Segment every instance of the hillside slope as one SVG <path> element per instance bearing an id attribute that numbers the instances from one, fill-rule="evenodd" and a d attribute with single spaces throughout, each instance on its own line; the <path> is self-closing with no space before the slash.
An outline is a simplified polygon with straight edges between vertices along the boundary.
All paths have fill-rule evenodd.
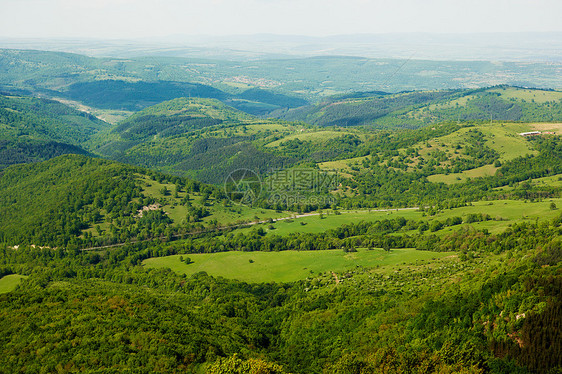
<path id="1" fill-rule="evenodd" d="M 227 106 L 216 100 L 207 99 L 183 98 L 162 103 L 146 109 L 120 123 L 111 130 L 101 133 L 90 143 L 91 149 L 100 154 L 120 161 L 182 175 L 188 175 L 208 183 L 223 183 L 224 179 L 231 171 L 241 168 L 251 169 L 261 173 L 311 160 L 325 161 L 340 154 L 352 152 L 360 141 L 356 136 L 344 131 L 324 131 L 297 124 L 273 120 L 266 120 L 255 117 Z M 308 139 L 304 144 L 299 140 L 298 136 Z"/>
<path id="2" fill-rule="evenodd" d="M 536 199 L 546 197 L 556 197 L 561 192 L 552 184 L 538 184 L 533 187 L 530 181 L 562 173 L 562 150 L 561 141 L 562 127 L 558 124 L 534 124 L 493 123 L 489 124 L 446 124 L 415 130 L 381 131 L 376 139 L 365 144 L 363 152 L 352 158 L 320 163 L 319 168 L 326 170 L 340 170 L 342 185 L 338 193 L 346 198 L 345 206 L 379 207 L 384 206 L 438 205 L 445 201 L 463 203 L 492 197 Z M 521 137 L 520 132 L 536 131 L 543 126 L 549 130 L 545 134 L 532 137 Z"/>
<path id="3" fill-rule="evenodd" d="M 54 247 L 65 246 L 81 247 L 94 246 L 178 235 L 200 230 L 207 226 L 226 225 L 238 222 L 275 217 L 276 212 L 240 207 L 232 208 L 221 189 L 204 185 L 188 179 L 167 176 L 129 165 L 78 155 L 65 155 L 43 162 L 9 167 L 0 174 L 0 241 L 14 245 L 29 244 Z"/>
<path id="4" fill-rule="evenodd" d="M 502 86 L 473 90 L 457 90 L 409 92 L 394 94 L 379 93 L 372 95 L 360 93 L 356 95 L 337 96 L 321 104 L 274 113 L 279 118 L 295 121 L 301 121 L 320 126 L 355 126 L 364 125 L 379 128 L 416 128 L 445 121 L 468 121 L 485 120 L 531 122 L 551 122 L 562 121 L 562 92 Z"/>
<path id="5" fill-rule="evenodd" d="M 87 113 L 81 112 L 54 101 L 29 97 L 0 95 L 0 168 L 13 164 L 45 160 L 59 155 L 69 153 L 88 154 L 81 146 L 98 132 L 109 128 L 109 124 Z"/>
<path id="6" fill-rule="evenodd" d="M 383 173 L 394 172 L 397 176 L 419 174 L 435 182 L 454 182 L 476 177 L 492 176 L 501 165 L 518 157 L 538 155 L 533 142 L 517 134 L 529 131 L 561 132 L 557 123 L 535 123 L 471 121 L 442 122 L 431 127 L 424 126 L 414 129 L 381 130 L 368 127 L 318 127 L 299 123 L 260 119 L 235 110 L 217 101 L 202 99 L 176 99 L 146 109 L 119 124 L 110 131 L 102 133 L 90 144 L 100 154 L 121 161 L 179 175 L 187 175 L 204 182 L 222 184 L 229 173 L 240 168 L 250 169 L 264 176 L 276 169 L 319 166 L 323 170 L 337 170 L 345 180 L 355 171 L 370 167 L 385 168 Z M 558 92 L 540 91 L 544 95 L 539 112 L 529 112 L 529 116 L 544 114 L 544 108 L 556 107 L 551 98 Z M 426 106 L 445 111 L 449 108 L 430 95 Z M 511 90 L 505 93 L 528 95 L 530 91 Z M 422 97 L 424 93 L 412 93 L 410 97 Z M 536 103 L 542 99 L 535 95 Z M 439 95 L 451 95 L 450 91 Z M 411 110 L 408 118 L 414 118 Z"/>

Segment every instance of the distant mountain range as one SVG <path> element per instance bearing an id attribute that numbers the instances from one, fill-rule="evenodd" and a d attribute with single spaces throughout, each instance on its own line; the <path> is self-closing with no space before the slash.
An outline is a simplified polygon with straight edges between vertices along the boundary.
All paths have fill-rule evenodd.
<path id="1" fill-rule="evenodd" d="M 35 39 L 0 38 L 0 48 L 35 49 L 77 53 L 101 57 L 120 57 L 125 58 L 151 56 L 226 59 L 235 60 L 322 56 L 356 56 L 372 58 L 409 58 L 437 60 L 558 61 L 562 61 L 562 32 L 514 33 L 503 33 L 446 34 L 432 33 L 403 33 L 339 35 L 323 37 L 266 34 L 218 36 L 197 36 L 177 35 L 166 37 L 131 40 Z"/>
<path id="2" fill-rule="evenodd" d="M 562 89 L 562 63 L 552 62 L 434 61 L 415 59 L 375 59 L 345 56 L 327 56 L 304 58 L 241 61 L 171 57 L 113 58 L 95 58 L 70 53 L 22 50 L 0 50 L 0 90 L 24 94 L 42 95 L 51 98 L 72 99 L 100 109 L 138 110 L 164 100 L 192 96 L 214 98 L 252 114 L 264 115 L 276 109 L 297 107 L 312 102 L 317 102 L 334 95 L 360 91 L 376 91 L 395 92 L 419 90 L 478 88 L 504 84 L 514 86 Z"/>

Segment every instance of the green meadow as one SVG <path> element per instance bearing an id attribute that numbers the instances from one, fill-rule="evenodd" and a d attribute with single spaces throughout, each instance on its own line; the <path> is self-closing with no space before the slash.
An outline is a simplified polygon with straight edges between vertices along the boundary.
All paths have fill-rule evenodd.
<path id="1" fill-rule="evenodd" d="M 515 222 L 532 221 L 540 221 L 553 219 L 561 214 L 562 201 L 561 197 L 534 202 L 527 202 L 519 200 L 500 200 L 475 202 L 470 206 L 446 210 L 433 216 L 434 219 L 443 220 L 455 216 L 465 217 L 469 214 L 474 214 L 481 213 L 490 215 L 494 220 L 480 222 L 476 222 L 469 224 L 477 230 L 487 229 L 492 233 L 498 233 L 503 231 Z M 437 233 L 447 233 L 458 229 L 458 227 L 447 227 Z M 556 204 L 556 209 L 550 209 L 551 202 Z"/>
<path id="2" fill-rule="evenodd" d="M 538 154 L 527 140 L 518 133 L 536 130 L 536 125 L 524 123 L 486 123 L 464 128 L 447 135 L 418 143 L 414 146 L 423 158 L 430 159 L 435 152 L 444 152 L 451 155 L 459 154 L 456 147 L 465 144 L 469 131 L 475 129 L 484 134 L 486 146 L 498 152 L 500 162 L 505 162 L 521 156 Z M 427 178 L 432 182 L 451 184 L 465 181 L 469 178 L 475 178 L 489 176 L 493 176 L 498 168 L 490 164 L 458 173 L 432 175 Z M 364 170 L 362 163 L 366 156 L 324 162 L 317 164 L 321 169 L 328 170 L 338 169 L 343 177 L 351 177 L 352 166 L 359 170 Z M 549 127 L 541 128 L 542 131 L 555 131 L 560 127 L 556 124 L 549 124 Z M 407 170 L 412 171 L 417 163 L 416 158 Z M 405 154 L 407 149 L 399 149 L 400 154 Z M 268 146 L 275 145 L 271 142 Z M 384 164 L 385 160 L 380 162 Z"/>
<path id="3" fill-rule="evenodd" d="M 421 251 L 413 249 L 393 249 L 389 253 L 379 249 L 369 250 L 358 248 L 357 252 L 347 253 L 340 250 L 318 251 L 246 252 L 225 252 L 209 254 L 185 254 L 180 256 L 192 259 L 190 264 L 181 261 L 179 255 L 148 259 L 143 262 L 146 267 L 169 268 L 177 273 L 189 275 L 204 271 L 211 275 L 251 282 L 289 282 L 328 272 L 340 272 L 352 269 L 358 266 L 369 268 L 377 267 L 385 271 L 385 266 L 414 264 L 418 261 L 443 258 L 451 254 Z M 334 214 L 312 215 L 260 225 L 271 234 L 286 235 L 296 232 L 319 233 L 348 223 L 363 221 L 372 221 L 402 217 L 409 219 L 430 221 L 435 220 L 443 221 L 451 217 L 459 216 L 464 218 L 471 214 L 485 213 L 491 216 L 493 220 L 470 223 L 471 227 L 480 230 L 486 229 L 492 233 L 500 233 L 516 222 L 544 220 L 551 219 L 561 214 L 562 198 L 533 202 L 502 200 L 476 202 L 468 206 L 444 210 L 431 216 L 422 211 L 415 209 L 384 211 L 370 211 L 364 210 L 343 212 L 338 215 Z M 461 226 L 445 227 L 434 234 L 441 236 L 457 230 Z M 257 229 L 255 226 L 239 230 L 243 232 Z M 552 203 L 556 205 L 555 209 L 550 208 Z"/>
<path id="4" fill-rule="evenodd" d="M 442 258 L 452 255 L 447 252 L 436 253 L 438 252 L 419 251 L 412 249 L 394 249 L 389 252 L 378 249 L 370 250 L 358 248 L 357 252 L 346 253 L 341 250 L 313 251 L 252 252 L 224 252 L 208 254 L 189 254 L 181 255 L 184 259 L 188 257 L 193 261 L 189 264 L 180 261 L 180 255 L 146 259 L 143 263 L 146 267 L 157 268 L 169 268 L 177 273 L 191 275 L 202 271 L 212 275 L 249 282 L 290 282 L 327 272 L 340 272 L 360 267 L 389 266 L 403 264 L 414 264 L 419 261 Z"/>
<path id="5" fill-rule="evenodd" d="M 477 229 L 487 229 L 493 233 L 501 232 L 514 223 L 524 221 L 549 220 L 561 214 L 562 210 L 562 198 L 553 198 L 542 201 L 528 202 L 520 200 L 498 200 L 474 202 L 468 206 L 444 210 L 431 216 L 415 208 L 396 210 L 379 211 L 375 210 L 364 210 L 344 211 L 337 215 L 332 212 L 324 213 L 320 216 L 318 214 L 278 221 L 272 224 L 265 224 L 261 226 L 268 232 L 278 235 L 287 235 L 294 232 L 309 233 L 318 233 L 339 227 L 345 224 L 356 223 L 362 221 L 375 221 L 400 217 L 415 220 L 438 220 L 443 221 L 451 217 L 465 217 L 471 214 L 481 213 L 490 215 L 493 220 L 481 222 L 476 222 L 469 224 Z M 449 232 L 458 229 L 458 225 L 437 232 L 437 234 Z M 255 230 L 255 226 L 239 230 L 243 232 Z M 557 209 L 551 209 L 551 203 L 556 205 Z"/>
<path id="6" fill-rule="evenodd" d="M 282 143 L 287 141 L 292 140 L 298 139 L 302 141 L 306 141 L 319 142 L 346 135 L 350 135 L 355 134 L 354 132 L 344 131 L 322 130 L 310 130 L 305 132 L 299 132 L 285 137 L 267 144 L 266 147 L 277 147 Z"/>
<path id="7" fill-rule="evenodd" d="M 538 103 L 545 103 L 551 101 L 559 101 L 562 97 L 562 93 L 558 91 L 544 91 L 532 89 L 526 89 L 511 87 L 505 88 L 498 88 L 488 90 L 491 92 L 495 92 L 500 93 L 502 97 L 509 99 L 511 98 L 526 101 L 530 101 L 532 100 Z"/>
<path id="8" fill-rule="evenodd" d="M 439 183 L 452 184 L 456 183 L 463 182 L 470 178 L 476 178 L 480 177 L 493 176 L 498 168 L 491 165 L 483 165 L 485 166 L 464 171 L 459 173 L 441 174 L 436 174 L 432 175 L 427 178 L 430 182 Z"/>
<path id="9" fill-rule="evenodd" d="M 549 176 L 550 177 L 537 178 L 532 180 L 532 184 L 537 185 L 547 185 L 553 187 L 562 187 L 562 174 L 557 174 L 559 175 Z"/>
<path id="10" fill-rule="evenodd" d="M 370 210 L 345 211 L 338 215 L 332 212 L 328 213 L 316 214 L 294 219 L 282 220 L 275 222 L 272 230 L 267 223 L 267 230 L 278 235 L 286 235 L 295 232 L 318 233 L 323 232 L 327 230 L 336 228 L 349 223 L 364 221 L 376 221 L 386 219 L 391 219 L 400 216 L 411 219 L 417 219 L 422 217 L 422 213 L 415 208 L 409 209 L 382 211 Z M 253 228 L 247 228 L 243 230 L 250 230 Z"/>
<path id="11" fill-rule="evenodd" d="M 483 124 L 474 127 L 483 133 L 486 137 L 486 145 L 498 152 L 500 156 L 499 160 L 503 162 L 511 160 L 515 158 L 529 154 L 536 154 L 537 152 L 533 150 L 525 138 L 521 137 L 519 133 L 533 130 L 533 128 L 527 124 L 519 124 L 515 123 L 503 124 L 494 123 L 492 124 Z M 428 180 L 432 182 L 451 184 L 465 181 L 469 178 L 475 178 L 489 176 L 493 176 L 498 168 L 491 165 L 486 165 L 459 173 L 429 175 Z M 439 149 L 439 144 L 448 144 L 443 151 L 452 152 L 452 144 L 462 144 L 464 135 L 469 129 L 465 128 L 452 134 L 431 141 L 433 149 Z"/>
<path id="12" fill-rule="evenodd" d="M 497 151 L 500 155 L 500 161 L 504 162 L 522 156 L 529 154 L 537 154 L 537 150 L 533 150 L 527 139 L 518 134 L 522 132 L 532 131 L 534 129 L 527 124 L 519 124 L 515 123 L 503 124 L 494 124 L 482 125 L 477 127 L 487 138 L 486 144 L 491 148 Z"/>
<path id="13" fill-rule="evenodd" d="M 23 279 L 27 279 L 27 276 L 24 276 L 16 274 L 10 274 L 0 278 L 0 294 L 2 294 L 10 292 L 16 288 L 20 283 Z"/>

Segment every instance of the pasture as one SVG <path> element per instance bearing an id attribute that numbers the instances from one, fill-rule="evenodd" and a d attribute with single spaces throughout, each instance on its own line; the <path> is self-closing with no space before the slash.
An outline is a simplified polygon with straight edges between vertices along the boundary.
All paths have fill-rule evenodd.
<path id="1" fill-rule="evenodd" d="M 526 89 L 511 87 L 503 87 L 501 88 L 490 89 L 489 92 L 495 92 L 500 93 L 503 98 L 510 99 L 514 99 L 524 101 L 533 101 L 539 103 L 544 103 L 552 101 L 556 102 L 562 99 L 562 92 L 558 91 L 545 91 L 533 89 Z"/>
<path id="2" fill-rule="evenodd" d="M 27 279 L 29 277 L 16 274 L 10 274 L 0 278 L 0 294 L 2 294 L 7 293 L 12 291 L 20 284 L 23 279 Z"/>
<path id="3" fill-rule="evenodd" d="M 562 198 L 553 198 L 542 201 L 528 202 L 520 200 L 499 200 L 474 202 L 468 206 L 444 210 L 432 216 L 428 216 L 423 212 L 415 208 L 383 211 L 377 210 L 366 210 L 344 211 L 339 215 L 324 213 L 322 217 L 318 214 L 274 222 L 271 228 L 268 223 L 262 226 L 266 231 L 276 235 L 287 235 L 294 232 L 309 233 L 318 233 L 339 227 L 345 224 L 356 223 L 363 221 L 375 221 L 403 217 L 407 219 L 428 221 L 437 220 L 443 221 L 448 218 L 457 216 L 464 218 L 471 214 L 481 213 L 490 215 L 494 220 L 470 223 L 475 229 L 487 229 L 493 233 L 501 232 L 513 223 L 525 221 L 548 220 L 556 217 L 561 214 Z M 440 231 L 435 234 L 446 233 L 456 229 L 460 226 L 453 226 Z M 256 229 L 254 227 L 239 229 L 243 232 Z M 558 209 L 550 210 L 550 204 L 554 202 Z"/>
<path id="4" fill-rule="evenodd" d="M 274 229 L 269 231 L 275 234 L 280 235 L 286 235 L 295 232 L 318 233 L 339 227 L 345 224 L 349 224 L 354 222 L 367 221 L 375 221 L 394 218 L 401 216 L 410 219 L 418 219 L 422 217 L 422 213 L 415 208 L 398 210 L 365 210 L 345 211 L 339 215 L 323 213 L 322 215 L 315 213 L 314 214 L 294 219 L 280 220 L 273 224 Z"/>
<path id="5" fill-rule="evenodd" d="M 465 217 L 469 214 L 474 214 L 481 213 L 490 215 L 494 220 L 470 223 L 470 225 L 479 230 L 486 229 L 493 233 L 498 233 L 503 231 L 516 222 L 530 221 L 532 222 L 552 219 L 560 215 L 561 209 L 550 209 L 550 205 L 553 201 L 557 207 L 562 207 L 562 198 L 554 198 L 535 202 L 527 202 L 520 200 L 499 200 L 474 202 L 471 206 L 461 207 L 444 211 L 435 215 L 434 218 L 442 221 L 450 217 L 456 216 Z M 452 226 L 438 232 L 439 233 L 447 233 L 458 229 L 458 226 Z"/>
<path id="6" fill-rule="evenodd" d="M 426 178 L 431 182 L 438 183 L 452 184 L 466 181 L 469 178 L 474 178 L 490 176 L 494 175 L 498 168 L 490 164 L 481 167 L 468 170 L 459 173 L 441 174 L 434 174 Z"/>
<path id="7" fill-rule="evenodd" d="M 266 144 L 266 147 L 276 147 L 287 141 L 292 140 L 298 139 L 302 141 L 320 142 L 328 140 L 346 135 L 361 135 L 348 131 L 321 130 L 307 130 L 289 135 L 281 139 L 274 141 L 270 143 Z"/>
<path id="8" fill-rule="evenodd" d="M 340 272 L 353 269 L 359 266 L 365 267 L 388 266 L 403 264 L 414 264 L 419 261 L 443 258 L 451 255 L 451 253 L 419 251 L 412 249 L 394 249 L 389 252 L 378 249 L 370 250 L 358 248 L 357 252 L 346 253 L 341 250 L 313 251 L 252 252 L 224 252 L 208 254 L 183 254 L 183 258 L 189 257 L 193 263 L 187 264 L 181 261 L 179 255 L 148 259 L 143 262 L 144 266 L 152 268 L 168 268 L 180 274 L 190 275 L 204 271 L 210 275 L 256 283 L 265 282 L 290 282 L 316 276 L 320 273 L 331 272 Z"/>

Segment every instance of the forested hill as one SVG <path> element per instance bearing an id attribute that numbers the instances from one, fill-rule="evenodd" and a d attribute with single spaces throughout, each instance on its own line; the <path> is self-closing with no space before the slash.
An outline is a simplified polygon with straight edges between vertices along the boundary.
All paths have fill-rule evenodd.
<path id="1" fill-rule="evenodd" d="M 562 121 L 562 92 L 536 89 L 528 89 L 504 86 L 499 86 L 483 89 L 469 90 L 420 91 L 406 92 L 397 94 L 375 93 L 361 93 L 334 97 L 320 104 L 272 113 L 279 118 L 295 121 L 301 121 L 320 126 L 354 126 L 365 125 L 380 128 L 391 128 L 395 127 L 414 128 L 446 121 L 466 121 L 485 120 L 531 122 L 551 122 Z"/>
<path id="2" fill-rule="evenodd" d="M 114 212 L 120 215 L 133 212 L 132 199 L 141 197 L 134 176 L 136 168 L 116 163 L 82 156 L 66 155 L 45 162 L 13 166 L 3 171 L 0 178 L 0 230 L 3 241 L 15 244 L 31 244 L 57 246 L 69 244 L 73 238 L 79 236 L 82 230 L 102 219 L 102 210 L 106 215 Z"/>
<path id="3" fill-rule="evenodd" d="M 121 123 L 113 132 L 123 134 L 135 127 L 144 127 L 139 123 L 143 123 L 153 118 L 160 119 L 166 118 L 169 119 L 177 119 L 176 122 L 184 124 L 184 131 L 201 128 L 226 121 L 246 121 L 253 120 L 254 117 L 224 104 L 217 100 L 197 98 L 188 98 L 185 97 L 159 103 L 136 113 L 126 120 Z M 203 118 L 211 119 L 217 122 L 215 123 L 189 124 L 190 120 Z M 165 126 L 163 128 L 155 127 L 154 129 L 160 132 L 169 127 Z M 163 136 L 170 136 L 167 133 Z M 159 123 L 156 119 L 155 123 Z"/>
<path id="4" fill-rule="evenodd" d="M 88 154 L 81 146 L 98 132 L 110 128 L 109 124 L 87 113 L 76 110 L 58 102 L 44 99 L 28 97 L 0 95 L 0 168 L 12 164 L 45 160 L 63 154 L 69 153 Z"/>
<path id="5" fill-rule="evenodd" d="M 554 203 L 515 203 L 509 199 L 450 209 L 428 209 L 424 212 L 371 212 L 363 211 L 360 216 L 344 213 L 267 223 L 219 236 L 204 235 L 171 241 L 173 221 L 182 199 L 192 221 L 223 205 L 215 189 L 199 184 L 108 161 L 71 155 L 40 163 L 9 167 L 0 178 L 0 275 L 27 279 L 0 295 L 0 348 L 0 366 L 12 372 L 38 372 L 43 369 L 54 372 L 123 371 L 185 373 L 326 373 L 330 374 L 425 373 L 558 373 L 562 367 L 560 322 L 562 307 L 559 295 L 562 290 L 560 238 L 562 218 Z M 249 266 L 264 266 L 254 259 L 268 254 L 268 273 L 293 272 L 288 265 L 280 266 L 277 259 L 291 248 L 296 256 L 314 255 L 313 261 L 322 261 L 322 256 L 339 254 L 348 264 L 344 271 L 332 270 L 333 263 L 319 273 L 308 269 L 312 263 L 292 265 L 306 270 L 306 275 L 299 281 L 247 283 L 199 272 L 187 276 L 181 269 L 200 265 L 202 252 L 240 251 Z M 82 245 L 113 238 L 125 240 L 124 246 L 86 251 L 76 250 Z M 145 212 L 141 218 L 134 209 L 155 200 L 155 193 L 166 208 Z M 170 260 L 164 269 L 147 266 L 145 259 Z M 367 254 L 375 258 L 374 264 L 363 266 L 359 259 Z M 506 216 L 491 218 L 492 211 Z M 220 266 L 241 269 L 230 263 Z"/>
<path id="6" fill-rule="evenodd" d="M 222 184 L 229 173 L 236 169 L 245 168 L 264 174 L 274 169 L 286 168 L 298 164 L 332 160 L 345 154 L 350 156 L 355 153 L 365 133 L 353 133 L 336 129 L 325 131 L 321 128 L 314 128 L 305 124 L 259 118 L 225 105 L 217 100 L 194 98 L 181 98 L 162 103 L 145 109 L 116 125 L 112 130 L 99 133 L 88 145 L 92 151 L 109 158 L 128 163 L 179 175 L 186 175 L 207 183 Z"/>
<path id="7" fill-rule="evenodd" d="M 165 139 L 172 138 L 193 137 L 195 131 L 219 125 L 227 126 L 238 125 L 255 121 L 255 117 L 228 106 L 217 100 L 197 98 L 180 98 L 160 103 L 142 110 L 116 125 L 109 131 L 101 132 L 94 137 L 89 145 L 99 154 L 119 159 L 128 149 L 146 142 L 161 142 Z"/>
<path id="8" fill-rule="evenodd" d="M 0 126 L 2 126 L 1 138 L 22 138 L 42 140 L 52 140 L 76 145 L 86 142 L 94 134 L 111 126 L 107 123 L 86 112 L 76 110 L 56 101 L 25 96 L 14 96 L 0 95 Z"/>
<path id="9" fill-rule="evenodd" d="M 101 132 L 88 143 L 90 150 L 112 159 L 173 174 L 189 176 L 203 182 L 221 184 L 231 171 L 241 168 L 248 168 L 265 175 L 275 169 L 297 167 L 318 167 L 322 169 L 339 171 L 344 185 L 349 184 L 350 191 L 339 191 L 349 197 L 350 192 L 371 191 L 376 186 L 377 190 L 391 181 L 393 186 L 385 194 L 392 200 L 396 200 L 396 183 L 408 185 L 403 179 L 419 180 L 427 177 L 432 182 L 455 183 L 469 178 L 493 176 L 504 163 L 519 157 L 536 156 L 538 152 L 535 146 L 540 142 L 520 136 L 522 132 L 539 130 L 554 134 L 561 131 L 557 123 L 526 123 L 491 121 L 447 122 L 419 128 L 383 130 L 366 127 L 318 127 L 302 123 L 257 118 L 227 106 L 216 100 L 184 98 L 162 103 L 139 112 L 107 131 Z M 363 183 L 368 179 L 373 179 L 373 175 L 385 179 L 368 186 Z M 361 205 L 374 195 L 361 193 Z M 549 162 L 543 167 L 557 167 Z M 375 198 L 380 200 L 381 194 L 377 193 Z"/>
<path id="10" fill-rule="evenodd" d="M 269 168 L 280 167 L 290 159 L 282 155 L 275 155 L 260 147 L 265 137 L 270 137 L 276 134 L 287 134 L 295 131 L 293 125 L 277 121 L 263 120 L 228 106 L 217 100 L 196 98 L 179 98 L 149 107 L 116 125 L 112 130 L 100 133 L 89 143 L 91 151 L 119 161 L 181 175 L 189 175 L 202 181 L 220 184 L 231 171 L 242 167 L 263 171 Z"/>
<path id="11" fill-rule="evenodd" d="M 558 64 L 463 62 L 453 63 L 330 57 L 299 60 L 214 62 L 170 58 L 94 59 L 78 55 L 0 50 L 0 85 L 9 86 L 13 95 L 0 95 L 0 373 L 371 374 L 562 374 L 562 92 L 498 86 L 484 89 L 427 91 L 430 87 L 449 87 L 454 77 L 464 87 L 479 87 L 488 76 L 508 71 L 514 81 L 559 82 Z M 291 94 L 310 99 L 347 91 L 347 87 L 371 92 L 335 96 L 321 104 L 278 114 L 301 122 L 249 114 L 305 104 Z M 394 93 L 374 91 L 391 73 L 399 87 L 416 86 L 426 91 Z M 31 94 L 73 99 L 91 104 L 68 102 L 90 112 L 81 112 L 54 101 L 14 95 L 27 89 Z M 111 126 L 88 113 L 111 119 Z M 136 113 L 105 108 L 141 109 Z"/>
<path id="12" fill-rule="evenodd" d="M 82 248 L 158 238 L 170 238 L 216 226 L 232 224 L 275 216 L 275 212 L 264 209 L 257 210 L 247 207 L 232 208 L 222 189 L 184 178 L 169 176 L 137 167 L 106 160 L 79 155 L 65 155 L 44 162 L 12 166 L 3 170 L 0 176 L 0 242 L 16 245 L 24 244 L 40 246 Z"/>

